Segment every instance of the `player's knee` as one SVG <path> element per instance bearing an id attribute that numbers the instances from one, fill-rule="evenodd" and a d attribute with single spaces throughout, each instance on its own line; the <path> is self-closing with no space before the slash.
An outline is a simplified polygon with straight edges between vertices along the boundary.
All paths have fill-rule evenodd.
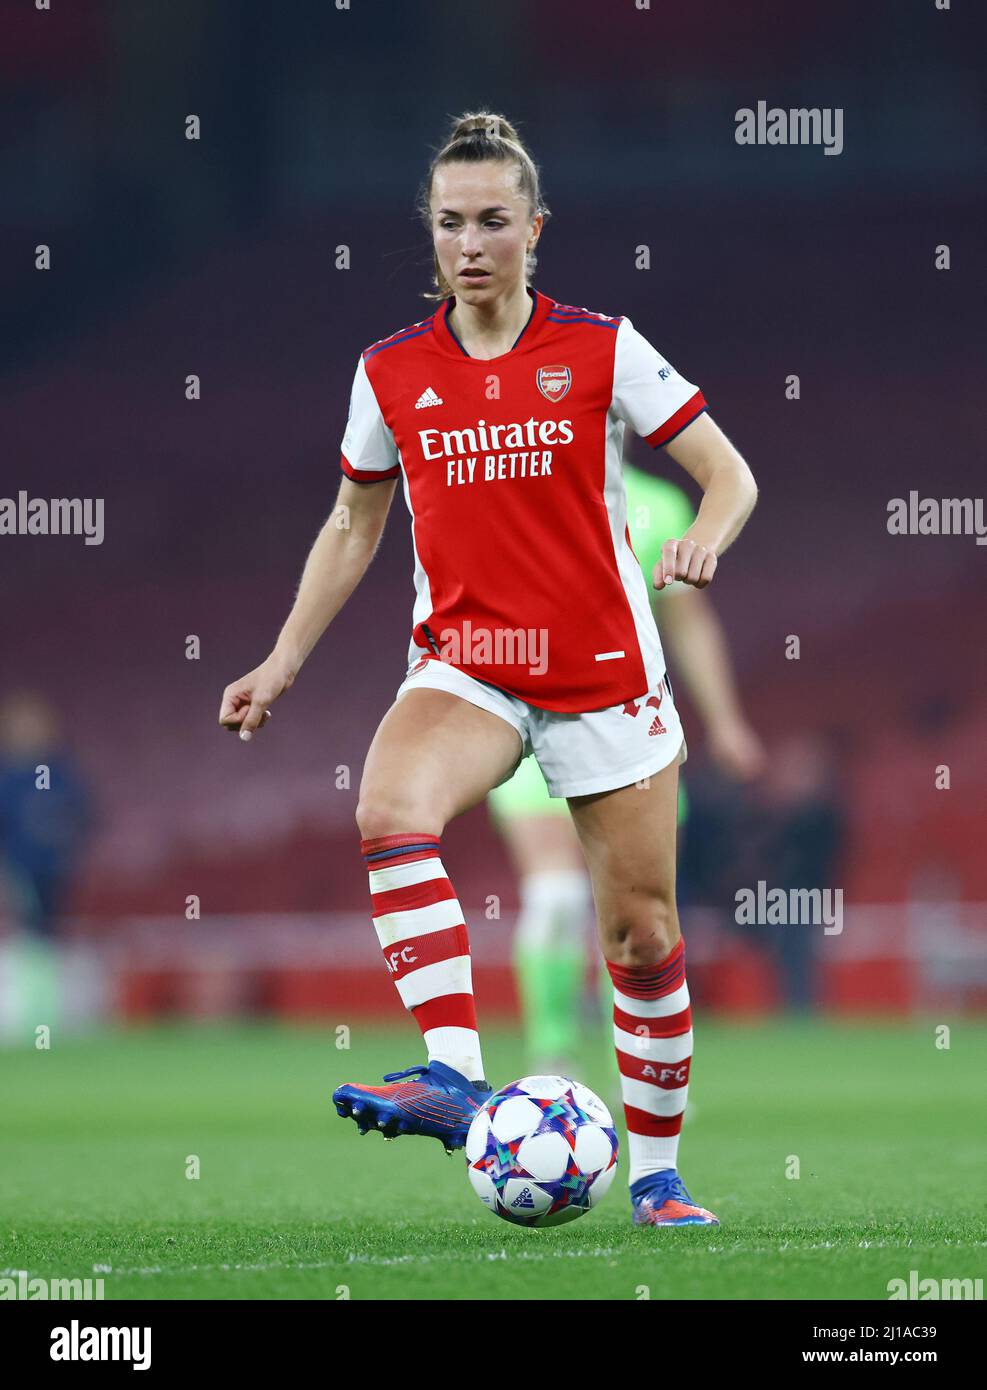
<path id="1" fill-rule="evenodd" d="M 604 955 L 612 963 L 627 966 L 647 965 L 662 960 L 674 947 L 680 934 L 678 918 L 674 900 L 660 895 L 648 898 L 640 897 L 619 906 L 599 922 Z"/>
<path id="2" fill-rule="evenodd" d="M 435 809 L 423 805 L 414 797 L 397 790 L 378 792 L 361 790 L 355 817 L 362 839 L 372 839 L 388 835 L 414 833 L 441 835 L 445 823 Z"/>

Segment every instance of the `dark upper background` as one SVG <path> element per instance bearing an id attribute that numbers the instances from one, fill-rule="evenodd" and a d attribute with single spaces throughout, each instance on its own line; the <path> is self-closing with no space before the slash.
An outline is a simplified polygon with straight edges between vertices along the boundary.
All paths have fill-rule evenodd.
<path id="1" fill-rule="evenodd" d="M 962 896 L 987 897 L 978 793 L 986 757 L 984 549 L 970 537 L 889 537 L 885 509 L 894 495 L 971 496 L 983 490 L 984 37 L 962 0 L 943 13 L 929 0 L 840 4 L 698 0 L 637 10 L 631 0 L 501 0 L 489 6 L 403 0 L 271 4 L 269 0 L 82 1 L 43 12 L 5 0 L 2 17 L 0 495 L 105 497 L 106 541 L 0 537 L 3 691 L 27 686 L 54 701 L 98 799 L 101 820 L 80 898 L 100 910 L 167 903 L 207 883 L 218 906 L 362 905 L 365 891 L 352 816 L 363 755 L 403 673 L 412 602 L 409 521 L 398 493 L 378 559 L 259 742 L 246 749 L 214 725 L 222 687 L 264 656 L 288 607 L 306 549 L 334 500 L 349 385 L 360 349 L 428 312 L 430 249 L 413 211 L 416 188 L 452 114 L 487 105 L 519 124 L 541 166 L 552 217 L 542 238 L 536 285 L 563 301 L 629 317 L 708 397 L 713 415 L 747 456 L 762 488 L 759 509 L 710 590 L 727 625 L 753 720 L 768 737 L 799 726 L 835 731 L 844 751 L 852 835 L 848 884 L 863 898 L 904 894 L 918 852 L 954 872 Z M 733 113 L 762 99 L 771 105 L 843 107 L 845 149 L 738 147 Z M 481 893 L 497 860 L 481 810 L 451 828 L 472 891 Z M 949 802 L 933 790 L 932 767 L 953 766 Z M 33 269 L 37 243 L 52 246 L 52 271 Z M 184 378 L 201 376 L 202 401 L 185 401 Z M 188 113 L 201 117 L 201 141 L 183 138 Z M 638 244 L 652 247 L 651 271 L 634 269 Z M 800 635 L 801 661 L 784 660 L 784 640 Z M 202 660 L 184 659 L 189 633 L 202 638 Z M 952 269 L 933 268 L 938 244 L 951 246 Z M 351 247 L 352 269 L 334 269 L 337 245 Z M 800 375 L 801 400 L 785 400 L 788 374 Z M 349 790 L 332 782 L 338 764 L 352 768 Z M 661 452 L 648 466 L 677 472 Z"/>

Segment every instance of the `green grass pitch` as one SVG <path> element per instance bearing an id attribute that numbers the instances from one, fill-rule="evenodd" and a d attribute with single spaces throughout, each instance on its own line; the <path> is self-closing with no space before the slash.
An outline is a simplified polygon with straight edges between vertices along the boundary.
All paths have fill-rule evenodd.
<path id="1" fill-rule="evenodd" d="M 412 1023 L 386 1030 L 354 1024 L 349 1051 L 337 1049 L 332 1028 L 189 1026 L 122 1031 L 0 1054 L 0 1269 L 52 1277 L 105 1277 L 105 1296 L 156 1299 L 669 1299 L 886 1299 L 889 1278 L 984 1278 L 987 1259 L 984 1150 L 987 1131 L 982 1086 L 987 1027 L 955 1020 L 950 1050 L 937 1050 L 933 1021 L 891 1026 L 815 1022 L 730 1025 L 701 1018 L 679 1168 L 697 1200 L 719 1213 L 722 1227 L 641 1231 L 630 1226 L 624 1165 L 601 1209 L 565 1227 L 546 1231 L 519 1230 L 485 1212 L 468 1186 L 461 1154 L 449 1159 L 436 1141 L 402 1137 L 388 1144 L 336 1116 L 328 1095 L 342 1079 L 371 1081 L 422 1056 Z M 498 1086 L 526 1071 L 513 1032 L 489 1029 L 483 1037 L 488 1075 Z M 611 1101 L 614 1082 L 599 1037 L 588 1039 L 580 1077 Z M 785 1177 L 792 1155 L 801 1164 L 798 1180 Z M 201 1165 L 198 1179 L 185 1176 L 192 1155 Z"/>

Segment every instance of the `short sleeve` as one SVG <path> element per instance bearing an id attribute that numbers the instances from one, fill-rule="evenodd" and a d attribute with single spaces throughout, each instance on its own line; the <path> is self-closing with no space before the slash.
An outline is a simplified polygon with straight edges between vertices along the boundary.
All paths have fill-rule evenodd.
<path id="1" fill-rule="evenodd" d="M 357 366 L 351 393 L 349 414 L 341 448 L 341 469 L 346 476 L 359 483 L 373 483 L 397 477 L 399 473 L 399 454 L 392 432 L 385 422 L 362 357 Z"/>
<path id="2" fill-rule="evenodd" d="M 618 417 L 655 448 L 668 443 L 683 429 L 708 408 L 705 398 L 696 385 L 685 380 L 668 362 L 633 326 L 629 319 L 623 318 L 618 328 L 615 352 L 613 397 L 612 408 Z"/>

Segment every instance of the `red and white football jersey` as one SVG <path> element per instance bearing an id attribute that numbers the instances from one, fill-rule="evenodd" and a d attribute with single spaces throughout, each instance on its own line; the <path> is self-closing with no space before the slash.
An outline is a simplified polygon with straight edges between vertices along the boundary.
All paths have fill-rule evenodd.
<path id="1" fill-rule="evenodd" d="M 368 484 L 400 476 L 412 521 L 416 593 L 409 661 L 423 650 L 544 710 L 585 713 L 639 697 L 655 687 L 666 669 L 646 583 L 631 547 L 622 474 L 623 437 L 626 424 L 655 447 L 668 442 L 707 408 L 704 398 L 635 330 L 630 320 L 563 305 L 531 289 L 532 315 L 510 351 L 489 360 L 470 358 L 449 326 L 450 299 L 431 316 L 369 347 L 358 362 L 342 450 L 341 469 L 354 481 Z"/>

